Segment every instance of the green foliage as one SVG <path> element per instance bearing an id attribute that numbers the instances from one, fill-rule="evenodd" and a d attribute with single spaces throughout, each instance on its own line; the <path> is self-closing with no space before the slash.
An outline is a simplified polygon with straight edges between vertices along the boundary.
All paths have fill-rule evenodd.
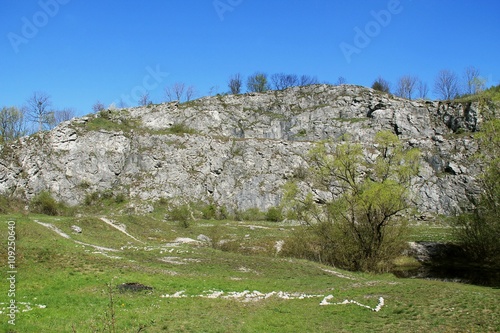
<path id="1" fill-rule="evenodd" d="M 250 208 L 243 211 L 236 211 L 235 214 L 235 218 L 236 220 L 245 221 L 262 221 L 266 220 L 266 214 L 262 212 L 257 208 Z"/>
<path id="2" fill-rule="evenodd" d="M 99 192 L 94 192 L 86 194 L 84 201 L 84 204 L 87 206 L 91 206 L 99 202 L 100 199 Z"/>
<path id="3" fill-rule="evenodd" d="M 493 86 L 488 89 L 487 89 L 479 94 L 477 95 L 481 98 L 489 100 L 496 102 L 500 102 L 500 85 L 496 85 L 498 86 Z"/>
<path id="4" fill-rule="evenodd" d="M 192 220 L 194 220 L 194 216 L 191 208 L 189 204 L 184 204 L 182 205 L 174 206 L 169 208 L 166 218 L 169 220 L 178 222 L 180 227 L 187 228 L 189 227 Z"/>
<path id="5" fill-rule="evenodd" d="M 320 250 L 322 246 L 321 239 L 313 230 L 310 226 L 298 226 L 284 243 L 281 254 L 286 257 L 292 257 L 309 260 L 320 262 L 324 262 L 323 258 L 321 257 L 324 251 Z"/>
<path id="6" fill-rule="evenodd" d="M 24 118 L 24 113 L 16 107 L 8 107 L 10 108 L 3 107 L 0 111 L 0 144 L 4 141 L 9 141 L 14 140 L 26 134 L 27 132 L 25 127 Z"/>
<path id="7" fill-rule="evenodd" d="M 30 211 L 34 213 L 43 214 L 53 216 L 59 215 L 60 205 L 51 195 L 48 191 L 43 191 L 33 198 L 30 203 Z"/>
<path id="8" fill-rule="evenodd" d="M 130 119 L 126 111 L 110 110 L 102 110 L 93 117 L 86 123 L 86 128 L 91 131 L 98 131 L 100 130 L 129 132 L 133 129 L 139 127 L 139 125 L 135 120 Z"/>
<path id="9" fill-rule="evenodd" d="M 195 202 L 181 203 L 175 202 L 178 200 L 170 200 L 164 199 L 157 203 L 161 206 L 166 206 L 167 208 L 165 215 L 165 220 L 176 221 L 184 228 L 188 228 L 192 222 L 199 219 L 210 220 L 224 220 L 230 217 L 226 208 L 219 206 L 214 203 Z"/>
<path id="10" fill-rule="evenodd" d="M 119 193 L 115 195 L 114 200 L 117 204 L 120 204 L 125 202 L 126 201 L 126 197 L 125 194 L 121 193 Z"/>
<path id="11" fill-rule="evenodd" d="M 404 232 L 406 223 L 398 214 L 409 207 L 409 194 L 408 189 L 411 179 L 418 171 L 419 151 L 412 149 L 404 149 L 397 136 L 387 131 L 382 131 L 376 135 L 376 158 L 372 161 L 364 157 L 362 145 L 346 141 L 342 143 L 323 142 L 316 145 L 309 153 L 312 167 L 310 171 L 313 186 L 324 194 L 320 197 L 314 197 L 311 192 L 302 199 L 298 198 L 298 187 L 287 183 L 283 203 L 288 213 L 292 212 L 296 217 L 307 224 L 310 233 L 316 237 L 315 245 L 316 255 L 322 262 L 352 270 L 375 271 L 387 271 L 404 246 Z"/>
<path id="12" fill-rule="evenodd" d="M 479 177 L 478 181 L 482 189 L 481 195 L 475 209 L 472 213 L 462 215 L 452 221 L 454 226 L 455 236 L 461 245 L 463 246 L 470 258 L 476 262 L 492 263 L 498 263 L 500 256 L 500 218 L 500 119 L 492 119 L 484 124 L 481 131 L 477 136 L 479 143 L 479 154 L 475 157 L 480 159 L 484 164 L 485 168 L 483 173 Z"/>
<path id="13" fill-rule="evenodd" d="M 455 99 L 455 102 L 460 102 L 464 103 L 471 102 L 482 102 L 480 103 L 489 102 L 500 102 L 500 85 L 496 85 L 498 86 L 493 86 L 485 90 L 475 94 L 473 94 L 461 96 L 459 98 Z"/>
<path id="14" fill-rule="evenodd" d="M 388 93 L 390 93 L 390 86 L 389 82 L 382 78 L 383 77 L 378 77 L 373 83 L 371 88 L 378 91 Z"/>
<path id="15" fill-rule="evenodd" d="M 247 87 L 248 91 L 253 92 L 262 93 L 270 89 L 267 76 L 265 73 L 255 73 L 255 74 L 249 77 L 247 81 Z"/>
<path id="16" fill-rule="evenodd" d="M 283 220 L 283 218 L 282 209 L 279 207 L 271 207 L 267 210 L 266 215 L 266 220 L 272 222 L 279 222 Z"/>
<path id="17" fill-rule="evenodd" d="M 282 207 L 271 207 L 265 212 L 259 210 L 258 208 L 249 208 L 243 211 L 235 211 L 234 218 L 239 221 L 260 221 L 279 222 L 283 220 L 284 216 L 283 212 Z"/>
<path id="18" fill-rule="evenodd" d="M 125 194 L 120 192 L 115 194 L 112 190 L 107 190 L 103 191 L 98 191 L 87 193 L 84 199 L 84 205 L 88 207 L 93 207 L 98 209 L 106 206 L 110 206 L 116 204 L 121 204 L 127 201 L 127 197 Z"/>
<path id="19" fill-rule="evenodd" d="M 453 223 L 454 231 L 454 235 L 465 251 L 470 260 L 477 263 L 498 264 L 500 249 L 499 239 L 500 235 L 500 224 L 498 221 L 498 216 L 493 216 L 487 211 L 483 211 L 481 207 L 472 213 L 468 214 L 462 214 L 454 219 Z"/>
<path id="20" fill-rule="evenodd" d="M 305 129 L 300 129 L 297 133 L 297 135 L 295 136 L 300 137 L 306 137 L 307 135 L 307 130 Z"/>
<path id="21" fill-rule="evenodd" d="M 24 210 L 25 202 L 17 198 L 12 197 L 5 195 L 0 195 L 0 214 L 5 214 L 23 212 Z"/>
<path id="22" fill-rule="evenodd" d="M 217 210 L 217 206 L 213 204 L 206 204 L 208 205 L 203 205 L 200 210 L 202 215 L 202 218 L 206 220 L 216 219 L 218 214 Z"/>
<path id="23" fill-rule="evenodd" d="M 169 133 L 172 134 L 195 134 L 196 132 L 197 131 L 191 128 L 182 123 L 175 123 L 177 124 L 173 124 L 168 130 Z"/>

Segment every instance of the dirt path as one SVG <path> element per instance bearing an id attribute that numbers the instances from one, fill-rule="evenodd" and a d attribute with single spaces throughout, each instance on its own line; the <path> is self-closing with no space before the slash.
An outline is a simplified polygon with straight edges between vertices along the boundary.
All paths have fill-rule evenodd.
<path id="1" fill-rule="evenodd" d="M 144 242 L 143 242 L 131 235 L 126 231 L 125 227 L 123 227 L 114 223 L 114 222 L 104 217 L 102 217 L 99 219 L 107 224 L 118 230 L 126 235 L 131 238 L 140 243 L 144 244 Z"/>
<path id="2" fill-rule="evenodd" d="M 100 251 L 117 252 L 119 252 L 119 250 L 105 247 L 103 247 L 74 240 L 67 234 L 62 231 L 55 226 L 49 223 L 44 223 L 37 220 L 35 220 L 35 222 L 55 232 L 62 237 L 66 239 L 72 240 L 76 243 L 80 245 L 82 245 L 92 247 Z"/>

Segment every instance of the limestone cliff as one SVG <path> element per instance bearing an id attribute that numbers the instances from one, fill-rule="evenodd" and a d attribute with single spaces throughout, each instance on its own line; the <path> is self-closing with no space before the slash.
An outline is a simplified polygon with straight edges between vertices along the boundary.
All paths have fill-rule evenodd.
<path id="1" fill-rule="evenodd" d="M 338 86 L 315 85 L 265 93 L 208 97 L 181 104 L 176 102 L 121 110 L 109 110 L 63 123 L 51 131 L 40 133 L 6 144 L 0 148 L 0 193 L 28 198 L 46 189 L 58 199 L 71 204 L 79 204 L 88 193 L 110 189 L 125 194 L 136 200 L 153 200 L 183 196 L 190 199 L 212 200 L 220 205 L 241 209 L 256 207 L 263 210 L 280 203 L 282 184 L 294 177 L 300 181 L 301 171 L 307 168 L 307 152 L 317 140 L 339 137 L 347 133 L 367 147 L 372 146 L 375 133 L 384 129 L 393 130 L 407 145 L 420 148 L 422 152 L 422 167 L 413 189 L 419 211 L 443 214 L 451 214 L 478 192 L 474 179 L 479 169 L 470 157 L 476 152 L 476 144 L 471 134 L 479 129 L 482 118 L 477 105 L 430 101 L 408 101 L 362 87 L 346 85 Z"/>

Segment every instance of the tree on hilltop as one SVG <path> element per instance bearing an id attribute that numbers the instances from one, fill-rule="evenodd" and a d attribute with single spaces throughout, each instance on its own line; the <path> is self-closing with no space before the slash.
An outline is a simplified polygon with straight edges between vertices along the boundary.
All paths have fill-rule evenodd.
<path id="1" fill-rule="evenodd" d="M 443 100 L 450 100 L 458 96 L 459 94 L 458 80 L 457 75 L 453 72 L 449 70 L 441 70 L 438 74 L 435 80 L 434 89 L 434 93 L 439 96 Z"/>
<path id="2" fill-rule="evenodd" d="M 232 94 L 236 95 L 241 93 L 242 83 L 242 79 L 241 74 L 237 73 L 229 78 L 228 85 L 229 88 L 231 93 Z"/>
<path id="3" fill-rule="evenodd" d="M 416 87 L 417 87 L 418 78 L 416 76 L 408 75 L 404 75 L 398 79 L 395 94 L 397 96 L 411 100 L 413 97 L 414 92 Z"/>
<path id="4" fill-rule="evenodd" d="M 51 96 L 44 92 L 37 91 L 32 94 L 26 101 L 26 105 L 24 107 L 28 116 L 30 120 L 38 124 L 38 131 L 42 131 L 45 127 L 49 127 L 53 126 L 54 122 L 54 112 L 50 108 L 52 105 Z"/>
<path id="5" fill-rule="evenodd" d="M 386 80 L 379 76 L 373 83 L 371 88 L 375 90 L 387 93 L 390 93 L 390 83 Z"/>
<path id="6" fill-rule="evenodd" d="M 273 89 L 278 90 L 283 90 L 292 87 L 297 86 L 299 83 L 299 77 L 294 74 L 276 73 L 271 76 L 271 80 Z"/>
<path id="7" fill-rule="evenodd" d="M 263 73 L 255 73 L 255 74 L 249 77 L 247 81 L 247 88 L 249 92 L 253 92 L 260 93 L 264 92 L 270 89 L 268 81 L 267 74 Z"/>
<path id="8" fill-rule="evenodd" d="M 26 130 L 23 111 L 15 107 L 3 107 L 0 111 L 0 142 L 5 141 L 9 141 L 14 140 L 26 134 Z"/>

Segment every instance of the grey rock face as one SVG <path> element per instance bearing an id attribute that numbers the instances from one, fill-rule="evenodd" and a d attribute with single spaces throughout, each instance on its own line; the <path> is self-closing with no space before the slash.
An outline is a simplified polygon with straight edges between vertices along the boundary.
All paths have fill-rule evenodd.
<path id="1" fill-rule="evenodd" d="M 339 137 L 347 133 L 368 147 L 373 144 L 374 134 L 381 130 L 392 130 L 408 145 L 422 149 L 422 167 L 413 189 L 419 211 L 451 215 L 478 192 L 474 179 L 479 169 L 469 158 L 476 150 L 476 144 L 469 133 L 477 131 L 481 121 L 477 106 L 427 101 L 409 101 L 357 86 L 341 86 L 316 85 L 264 93 L 207 97 L 183 104 L 171 103 L 121 110 L 113 110 L 63 123 L 51 131 L 33 135 L 0 147 L 0 193 L 30 198 L 43 190 L 48 190 L 58 199 L 71 204 L 81 203 L 87 193 L 110 190 L 128 194 L 132 199 L 152 201 L 162 198 L 184 197 L 188 200 L 211 201 L 230 208 L 245 209 L 255 207 L 263 210 L 280 203 L 284 182 L 297 176 L 301 169 L 307 168 L 307 153 L 315 141 Z"/>

